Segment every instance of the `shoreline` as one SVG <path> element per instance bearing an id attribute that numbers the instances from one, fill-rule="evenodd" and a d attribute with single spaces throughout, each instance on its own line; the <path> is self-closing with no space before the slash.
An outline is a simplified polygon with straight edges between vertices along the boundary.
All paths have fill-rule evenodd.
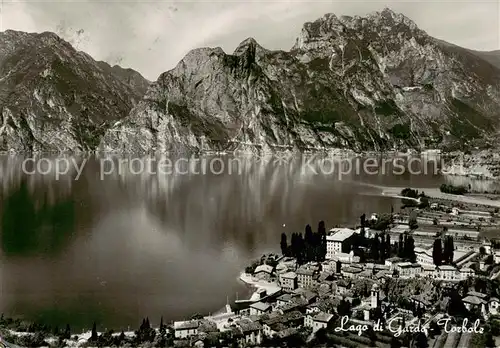
<path id="1" fill-rule="evenodd" d="M 240 300 L 240 302 L 255 302 L 259 300 L 258 292 L 263 289 L 265 290 L 267 295 L 274 293 L 282 289 L 275 283 L 261 280 L 257 280 L 253 277 L 243 271 L 239 275 L 238 279 L 242 282 L 247 286 L 254 290 L 250 296 L 250 298 L 246 300 Z"/>
<path id="2" fill-rule="evenodd" d="M 500 208 L 500 201 L 491 200 L 486 198 L 477 197 L 464 195 L 454 195 L 449 193 L 445 193 L 441 192 L 438 188 L 429 188 L 411 187 L 420 192 L 425 192 L 425 195 L 431 198 L 446 200 L 469 204 L 473 204 L 482 205 L 490 207 Z M 381 195 L 384 196 L 396 198 L 400 198 L 401 189 L 394 187 L 386 187 L 382 189 Z"/>
<path id="3" fill-rule="evenodd" d="M 441 192 L 439 188 L 427 187 L 412 187 L 411 188 L 419 191 L 420 192 L 425 192 L 426 196 L 432 198 L 452 201 L 469 204 L 474 204 L 500 208 L 500 200 L 492 200 L 485 198 L 477 197 L 477 193 L 475 196 L 463 195 L 455 195 Z M 401 190 L 406 187 L 400 187 L 377 185 L 371 184 L 359 183 L 360 185 L 367 186 L 378 189 L 381 191 L 379 195 L 382 196 L 394 198 L 401 198 Z"/>

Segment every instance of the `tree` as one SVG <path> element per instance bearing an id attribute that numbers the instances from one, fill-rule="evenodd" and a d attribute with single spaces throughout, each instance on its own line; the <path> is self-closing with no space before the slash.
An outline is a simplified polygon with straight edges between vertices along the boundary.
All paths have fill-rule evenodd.
<path id="1" fill-rule="evenodd" d="M 304 238 L 306 243 L 312 243 L 313 235 L 312 229 L 310 225 L 308 223 L 305 228 L 305 233 Z"/>
<path id="2" fill-rule="evenodd" d="M 449 263 L 452 264 L 454 259 L 454 241 L 452 236 L 449 236 Z"/>
<path id="3" fill-rule="evenodd" d="M 360 220 L 361 228 L 364 228 L 366 225 L 366 214 L 363 213 L 360 217 Z"/>
<path id="4" fill-rule="evenodd" d="M 412 262 L 415 262 L 416 258 L 414 240 L 412 236 L 410 235 L 411 236 L 406 236 L 404 246 L 404 257 L 408 259 Z"/>
<path id="5" fill-rule="evenodd" d="M 378 259 L 383 262 L 384 260 L 385 262 L 386 248 L 386 244 L 385 235 L 383 234 L 378 238 L 380 238 L 379 245 L 379 257 Z"/>
<path id="6" fill-rule="evenodd" d="M 380 247 L 379 238 L 378 234 L 376 234 L 372 241 L 370 253 L 372 259 L 374 260 L 378 260 L 379 258 L 379 252 Z"/>
<path id="7" fill-rule="evenodd" d="M 166 329 L 166 328 L 164 324 L 163 317 L 164 316 L 161 316 L 160 325 L 159 330 L 160 328 L 160 333 L 163 329 L 164 332 Z"/>
<path id="8" fill-rule="evenodd" d="M 315 244 L 314 237 L 311 226 L 308 223 L 305 228 L 304 239 L 304 244 L 305 260 L 306 262 L 311 261 L 315 259 Z"/>
<path id="9" fill-rule="evenodd" d="M 70 339 L 71 337 L 71 332 L 69 324 L 68 325 L 67 323 L 66 328 L 64 332 L 63 338 L 66 339 Z"/>
<path id="10" fill-rule="evenodd" d="M 402 346 L 402 344 L 399 339 L 393 336 L 391 338 L 390 344 L 390 348 L 401 348 Z"/>
<path id="11" fill-rule="evenodd" d="M 398 250 L 398 257 L 403 257 L 404 255 L 404 238 L 403 234 L 401 234 L 399 235 Z"/>
<path id="12" fill-rule="evenodd" d="M 163 322 L 163 315 L 161 318 L 160 325 L 160 329 L 159 331 L 160 335 L 158 341 L 158 346 L 161 347 L 166 347 L 167 338 L 166 335 L 166 327 Z"/>
<path id="13" fill-rule="evenodd" d="M 433 246 L 433 252 L 432 256 L 433 258 L 433 262 L 436 266 L 440 266 L 442 264 L 443 254 L 442 247 L 442 243 L 440 238 L 436 239 L 435 240 Z"/>
<path id="14" fill-rule="evenodd" d="M 281 236 L 281 240 L 280 244 L 282 255 L 287 256 L 288 252 L 287 237 L 285 233 L 282 233 Z"/>
<path id="15" fill-rule="evenodd" d="M 296 240 L 297 246 L 297 253 L 296 257 L 297 259 L 297 263 L 300 265 L 304 263 L 305 253 L 305 242 L 303 237 L 301 233 L 298 233 L 297 236 L 297 242 Z"/>
<path id="16" fill-rule="evenodd" d="M 97 341 L 98 337 L 97 330 L 96 322 L 94 322 L 92 327 L 92 331 L 90 339 L 90 341 L 94 342 Z"/>
<path id="17" fill-rule="evenodd" d="M 415 347 L 418 348 L 426 348 L 429 346 L 427 337 L 424 333 L 420 332 L 418 332 L 415 337 Z"/>
<path id="18" fill-rule="evenodd" d="M 446 236 L 444 242 L 443 259 L 444 263 L 449 264 L 453 263 L 454 253 L 454 248 L 453 237 L 451 236 Z"/>
<path id="19" fill-rule="evenodd" d="M 326 231 L 325 222 L 324 221 L 320 221 L 318 225 L 318 233 L 321 239 L 320 246 L 320 261 L 324 261 L 326 259 L 327 249 L 327 235 Z"/>
<path id="20" fill-rule="evenodd" d="M 417 212 L 415 210 L 411 212 L 409 218 L 409 226 L 410 230 L 414 230 L 418 228 L 417 216 Z"/>
<path id="21" fill-rule="evenodd" d="M 391 256 L 391 239 L 390 234 L 386 234 L 386 249 L 385 247 L 386 253 L 385 258 L 390 258 Z"/>

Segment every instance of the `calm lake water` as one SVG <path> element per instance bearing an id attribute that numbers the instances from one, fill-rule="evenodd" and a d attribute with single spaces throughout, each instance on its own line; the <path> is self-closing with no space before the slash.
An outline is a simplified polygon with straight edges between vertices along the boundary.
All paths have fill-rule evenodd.
<path id="1" fill-rule="evenodd" d="M 308 222 L 316 229 L 318 221 L 324 220 L 329 228 L 339 224 L 356 224 L 361 213 L 390 212 L 392 204 L 396 210 L 400 204 L 399 200 L 378 196 L 379 188 L 365 184 L 408 187 L 436 187 L 445 181 L 434 173 L 397 175 L 389 171 L 372 174 L 354 171 L 339 178 L 338 172 L 329 175 L 329 168 L 314 172 L 304 159 L 259 161 L 254 158 L 243 157 L 229 169 L 228 158 L 218 159 L 214 166 L 215 173 L 186 170 L 187 161 L 183 161 L 183 170 L 167 173 L 138 172 L 138 158 L 134 166 L 123 164 L 119 171 L 114 157 L 115 170 L 111 173 L 111 159 L 102 157 L 56 157 L 43 162 L 27 162 L 23 173 L 24 156 L 0 156 L 0 214 L 1 223 L 0 278 L 1 284 L 0 311 L 9 316 L 18 316 L 60 326 L 68 323 L 74 328 L 90 327 L 95 320 L 101 328 L 136 329 L 144 316 L 157 325 L 161 316 L 167 321 L 188 317 L 193 314 L 214 312 L 236 297 L 247 298 L 250 290 L 238 281 L 239 272 L 253 259 L 260 257 L 265 252 L 278 252 L 281 232 L 303 231 Z M 75 169 L 56 179 L 55 171 L 45 174 L 45 169 L 51 169 L 63 158 L 85 166 L 77 181 Z M 148 158 L 154 164 L 170 158 Z"/>

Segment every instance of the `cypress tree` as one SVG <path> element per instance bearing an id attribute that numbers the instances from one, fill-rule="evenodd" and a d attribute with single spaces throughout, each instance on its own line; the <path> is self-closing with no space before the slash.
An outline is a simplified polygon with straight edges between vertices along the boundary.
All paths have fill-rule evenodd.
<path id="1" fill-rule="evenodd" d="M 285 233 L 282 233 L 281 236 L 281 240 L 280 244 L 281 250 L 283 256 L 287 256 L 288 252 L 287 237 Z"/>
<path id="2" fill-rule="evenodd" d="M 454 244 L 453 237 L 451 236 L 449 236 L 449 249 L 450 247 L 449 256 L 449 263 L 452 264 L 454 259 Z"/>
<path id="3" fill-rule="evenodd" d="M 391 239 L 390 234 L 387 234 L 386 237 L 386 253 L 385 258 L 390 258 L 391 256 Z"/>
<path id="4" fill-rule="evenodd" d="M 436 239 L 435 240 L 433 246 L 433 255 L 432 253 L 433 258 L 433 262 L 436 266 L 440 266 L 442 264 L 443 256 L 442 243 L 440 238 Z"/>
<path id="5" fill-rule="evenodd" d="M 372 242 L 371 249 L 371 258 L 374 260 L 378 260 L 379 258 L 379 250 L 380 246 L 379 243 L 379 237 L 377 233 L 374 238 Z"/>
<path id="6" fill-rule="evenodd" d="M 94 322 L 92 327 L 92 331 L 90 340 L 93 341 L 97 341 L 98 337 L 97 330 L 96 322 Z"/>
<path id="7" fill-rule="evenodd" d="M 415 262 L 416 260 L 416 258 L 414 240 L 412 236 L 408 236 L 406 239 L 405 244 L 405 248 L 404 255 L 405 253 L 405 258 L 408 258 L 411 262 Z"/>
<path id="8" fill-rule="evenodd" d="M 327 247 L 326 230 L 325 223 L 324 221 L 320 221 L 318 225 L 318 232 L 320 239 L 320 260 L 318 261 L 323 261 L 326 259 Z"/>
<path id="9" fill-rule="evenodd" d="M 399 235 L 398 250 L 398 257 L 403 257 L 404 255 L 404 241 L 403 234 L 401 234 Z"/>
<path id="10" fill-rule="evenodd" d="M 67 324 L 66 327 L 64 334 L 64 338 L 66 339 L 70 339 L 71 337 L 71 332 L 69 324 Z"/>
<path id="11" fill-rule="evenodd" d="M 364 228 L 366 225 L 366 214 L 363 213 L 360 217 L 360 220 L 361 228 Z"/>

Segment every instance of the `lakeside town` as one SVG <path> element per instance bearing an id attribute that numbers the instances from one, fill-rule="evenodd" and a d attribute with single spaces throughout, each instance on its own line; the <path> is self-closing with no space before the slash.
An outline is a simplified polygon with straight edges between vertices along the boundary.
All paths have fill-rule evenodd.
<path id="1" fill-rule="evenodd" d="M 204 316 L 198 314 L 188 319 L 167 324 L 162 319 L 156 328 L 146 317 L 138 330 L 125 332 L 98 332 L 96 325 L 88 332 L 73 334 L 69 326 L 51 331 L 44 326 L 26 325 L 16 320 L 0 318 L 0 333 L 4 341 L 30 347 L 49 346 L 105 347 L 110 346 L 137 347 L 244 347 L 248 346 L 269 347 L 422 347 L 443 348 L 496 347 L 500 345 L 500 239 L 495 238 L 500 227 L 499 207 L 465 202 L 460 198 L 468 189 L 444 184 L 439 190 L 446 198 L 434 198 L 411 188 L 404 189 L 397 195 L 402 201 L 401 209 L 362 215 L 353 226 L 328 226 L 322 220 L 314 227 L 307 225 L 304 231 L 281 235 L 280 253 L 264 255 L 243 270 L 239 279 L 256 289 L 250 298 L 226 304 L 220 311 Z"/>

